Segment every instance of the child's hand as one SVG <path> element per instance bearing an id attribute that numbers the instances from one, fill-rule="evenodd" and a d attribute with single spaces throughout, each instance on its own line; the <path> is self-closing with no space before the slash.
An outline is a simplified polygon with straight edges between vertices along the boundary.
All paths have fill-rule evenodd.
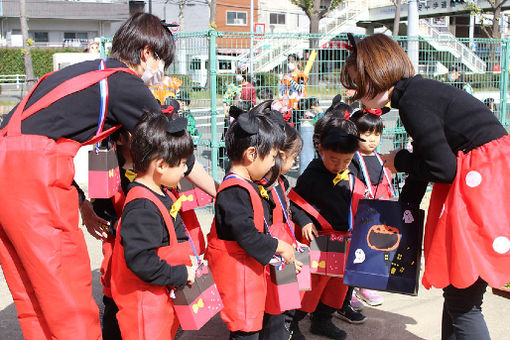
<path id="1" fill-rule="evenodd" d="M 317 237 L 319 236 L 318 232 L 313 223 L 310 223 L 302 227 L 302 235 L 306 240 L 310 242 L 313 238 L 313 234 L 314 235 Z"/>
<path id="2" fill-rule="evenodd" d="M 295 262 L 295 255 L 293 246 L 292 246 L 285 242 L 284 241 L 278 240 L 278 246 L 276 252 L 276 254 L 278 254 L 282 256 L 286 263 L 290 263 Z"/>
<path id="3" fill-rule="evenodd" d="M 297 260 L 295 260 L 296 273 L 297 274 L 299 274 L 300 273 L 302 269 L 303 263 Z"/>
<path id="4" fill-rule="evenodd" d="M 82 222 L 82 224 L 86 226 L 86 228 L 90 235 L 97 239 L 107 238 L 108 236 L 106 230 L 109 225 L 109 222 L 99 217 L 94 211 L 92 205 L 89 200 L 85 199 L 80 206 L 80 210 Z"/>
<path id="5" fill-rule="evenodd" d="M 196 270 L 195 268 L 190 266 L 186 266 L 188 276 L 187 283 L 188 285 L 192 285 L 195 281 L 196 274 Z"/>

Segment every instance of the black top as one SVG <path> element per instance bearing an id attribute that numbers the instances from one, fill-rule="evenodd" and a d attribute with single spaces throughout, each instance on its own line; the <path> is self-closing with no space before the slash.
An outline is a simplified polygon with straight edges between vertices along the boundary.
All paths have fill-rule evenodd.
<path id="1" fill-rule="evenodd" d="M 122 223 L 120 231 L 121 241 L 124 248 L 124 254 L 127 266 L 132 271 L 142 280 L 149 283 L 161 286 L 184 286 L 187 282 L 187 270 L 185 265 L 170 266 L 166 261 L 160 259 L 156 252 L 157 248 L 169 245 L 169 235 L 163 217 L 155 204 L 147 199 L 135 199 L 127 204 L 124 209 L 122 215 Z M 178 213 L 173 222 L 177 238 L 179 243 L 189 240 L 185 232 L 184 225 Z M 161 201 L 169 211 L 173 203 L 172 199 L 166 194 L 163 196 L 151 190 Z M 134 182 L 128 187 L 140 186 L 147 188 L 138 182 Z"/>
<path id="2" fill-rule="evenodd" d="M 83 143 L 95 135 L 97 129 L 100 110 L 100 95 L 99 84 L 95 84 L 83 90 L 69 95 L 26 119 L 22 123 L 22 133 L 47 136 L 56 140 L 62 137 L 74 140 Z M 107 78 L 109 93 L 107 115 L 104 126 L 105 130 L 121 123 L 128 131 L 132 131 L 142 114 L 144 109 L 156 111 L 161 109 L 157 101 L 140 77 L 126 72 L 118 72 Z M 27 103 L 26 108 L 30 107 L 34 102 L 64 81 L 81 74 L 99 69 L 100 60 L 93 60 L 71 65 L 51 75 L 40 83 Z M 106 68 L 128 67 L 124 64 L 113 59 L 107 59 Z M 13 113 L 14 108 L 6 117 L 0 126 L 2 128 L 6 125 Z"/>
<path id="3" fill-rule="evenodd" d="M 361 155 L 361 156 L 365 162 L 372 186 L 382 182 L 384 174 L 382 170 L 382 166 L 378 159 L 375 155 L 365 156 Z M 361 180 L 363 184 L 367 184 L 363 174 L 360 161 L 359 161 L 357 156 L 355 155 L 352 160 L 350 166 L 349 164 L 349 169 L 357 178 Z"/>
<path id="4" fill-rule="evenodd" d="M 433 80 L 423 78 L 418 75 L 413 77 L 399 81 L 394 88 L 391 100 L 391 106 L 398 109 L 402 123 L 406 130 L 413 139 L 413 154 L 404 149 L 395 156 L 395 165 L 396 169 L 410 174 L 402 191 L 401 199 L 411 202 L 420 203 L 428 182 L 452 183 L 456 174 L 456 156 L 459 151 L 468 152 L 484 144 L 504 136 L 507 132 L 487 106 L 468 93 L 449 85 Z"/>
<path id="5" fill-rule="evenodd" d="M 349 213 L 352 194 L 351 194 L 348 181 L 343 180 L 334 185 L 332 180 L 337 176 L 327 170 L 321 159 L 313 159 L 303 173 L 299 176 L 294 190 L 306 201 L 311 205 L 332 225 L 333 229 L 340 231 L 347 231 L 349 228 Z M 319 231 L 323 229 L 317 220 L 305 212 L 294 203 L 291 203 L 293 219 L 296 223 L 302 227 L 309 223 L 313 223 Z"/>
<path id="6" fill-rule="evenodd" d="M 278 240 L 265 233 L 258 232 L 254 224 L 254 212 L 249 193 L 247 190 L 239 186 L 235 186 L 224 189 L 216 195 L 215 209 L 215 222 L 218 238 L 229 241 L 236 241 L 240 247 L 256 260 L 263 265 L 267 265 L 275 253 L 278 245 Z M 267 204 L 263 204 L 265 221 L 271 221 L 270 211 Z M 251 185 L 259 192 L 258 186 L 250 181 L 246 181 Z"/>

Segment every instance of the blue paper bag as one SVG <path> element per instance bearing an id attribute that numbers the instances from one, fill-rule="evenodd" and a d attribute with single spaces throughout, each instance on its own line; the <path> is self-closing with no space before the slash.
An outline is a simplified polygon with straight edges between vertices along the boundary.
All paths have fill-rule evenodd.
<path id="1" fill-rule="evenodd" d="M 344 284 L 359 287 L 414 295 L 418 292 L 424 216 L 424 211 L 417 206 L 395 201 L 371 199 L 362 199 L 359 203 L 352 233 L 352 238 L 348 255 L 344 279 Z"/>

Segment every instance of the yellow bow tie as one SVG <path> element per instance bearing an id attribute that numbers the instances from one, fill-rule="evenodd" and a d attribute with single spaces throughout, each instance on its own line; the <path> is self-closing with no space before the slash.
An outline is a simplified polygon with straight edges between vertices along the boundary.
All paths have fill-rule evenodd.
<path id="1" fill-rule="evenodd" d="M 258 185 L 258 186 L 260 193 L 261 197 L 266 198 L 264 199 L 269 199 L 269 197 L 266 190 L 262 185 Z"/>
<path id="2" fill-rule="evenodd" d="M 137 174 L 133 171 L 129 169 L 127 169 L 125 173 L 125 177 L 131 182 L 136 178 Z"/>
<path id="3" fill-rule="evenodd" d="M 337 174 L 333 180 L 333 184 L 334 186 L 339 182 L 343 180 L 349 181 L 349 175 L 350 171 L 349 170 L 345 170 L 342 172 Z"/>
<path id="4" fill-rule="evenodd" d="M 196 314 L 197 313 L 198 313 L 199 308 L 203 308 L 204 307 L 204 303 L 202 298 L 200 298 L 197 303 L 192 305 L 193 312 Z"/>
<path id="5" fill-rule="evenodd" d="M 173 204 L 170 210 L 170 215 L 175 219 L 177 215 L 177 214 L 180 210 L 182 205 L 182 202 L 189 201 L 193 201 L 194 198 L 192 194 L 188 195 L 189 196 L 184 195 L 180 196 Z"/>
<path id="6" fill-rule="evenodd" d="M 318 262 L 316 261 L 312 261 L 312 266 L 310 267 L 315 268 L 326 268 L 326 264 L 325 260 L 323 260 Z"/>

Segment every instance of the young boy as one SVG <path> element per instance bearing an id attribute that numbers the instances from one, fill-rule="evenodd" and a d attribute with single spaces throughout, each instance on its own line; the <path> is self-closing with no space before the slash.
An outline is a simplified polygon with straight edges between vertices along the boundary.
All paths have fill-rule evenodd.
<path id="1" fill-rule="evenodd" d="M 353 215 L 358 201 L 362 196 L 361 192 L 356 192 L 356 188 L 361 186 L 347 169 L 355 153 L 359 147 L 359 134 L 354 123 L 344 119 L 338 115 L 327 115 L 319 120 L 321 130 L 318 136 L 318 151 L 320 158 L 314 159 L 299 178 L 293 192 L 288 194 L 292 202 L 292 209 L 294 221 L 302 228 L 302 237 L 308 241 L 320 234 L 329 234 L 341 232 L 346 236 L 349 230 L 350 224 L 349 218 Z M 312 290 L 305 293 L 303 297 L 301 310 L 297 311 L 291 326 L 293 333 L 293 339 L 305 339 L 298 329 L 298 323 L 307 313 L 312 312 L 310 331 L 314 334 L 325 336 L 332 339 L 345 339 L 346 333 L 335 326 L 331 320 L 333 313 L 342 307 L 348 287 L 343 284 L 342 278 L 312 274 Z M 334 230 L 327 231 L 330 227 Z"/>
<path id="2" fill-rule="evenodd" d="M 173 215 L 175 197 L 162 186 L 175 187 L 186 171 L 186 161 L 193 151 L 193 144 L 190 136 L 186 129 L 186 120 L 182 118 L 171 120 L 168 116 L 161 113 L 146 113 L 133 131 L 131 142 L 131 153 L 137 177 L 130 186 L 120 221 L 118 225 L 112 259 L 111 289 L 113 298 L 119 309 L 117 316 L 123 339 L 139 339 L 141 334 L 148 339 L 173 339 L 179 324 L 174 312 L 168 289 L 194 283 L 195 271 L 191 266 L 190 257 L 193 253 L 186 233 L 185 227 L 177 211 Z"/>

